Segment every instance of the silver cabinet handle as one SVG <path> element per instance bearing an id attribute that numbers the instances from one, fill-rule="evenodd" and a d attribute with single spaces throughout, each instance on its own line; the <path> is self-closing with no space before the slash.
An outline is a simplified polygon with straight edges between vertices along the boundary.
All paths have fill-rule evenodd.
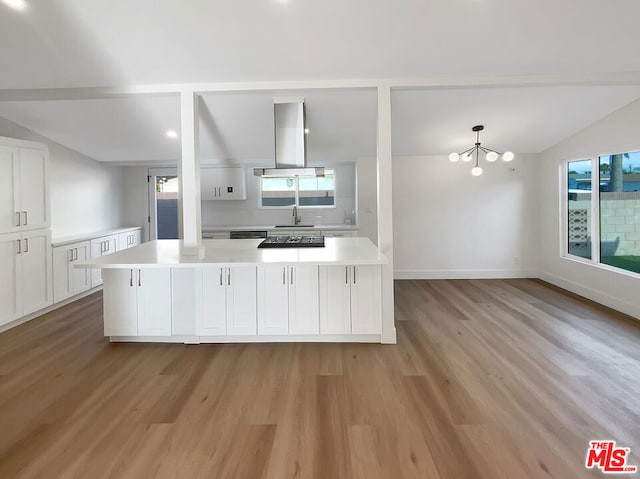
<path id="1" fill-rule="evenodd" d="M 21 226 L 21 219 L 20 212 L 16 212 L 16 225 L 14 226 Z"/>
<path id="2" fill-rule="evenodd" d="M 293 285 L 294 283 L 294 267 L 290 267 L 290 284 Z"/>
<path id="3" fill-rule="evenodd" d="M 356 268 L 357 267 L 353 266 L 353 284 L 356 284 Z"/>
<path id="4" fill-rule="evenodd" d="M 18 245 L 18 249 L 17 254 L 21 254 L 22 252 L 21 244 L 21 240 L 19 239 L 17 240 L 16 240 Z"/>
<path id="5" fill-rule="evenodd" d="M 140 288 L 141 284 L 141 271 L 142 270 L 138 269 L 138 285 Z"/>
<path id="6" fill-rule="evenodd" d="M 110 251 L 110 240 L 108 240 L 104 243 L 106 243 L 106 251 Z"/>
<path id="7" fill-rule="evenodd" d="M 223 286 L 223 268 L 220 268 L 220 272 L 219 279 L 220 286 Z"/>
<path id="8" fill-rule="evenodd" d="M 345 284 L 348 284 L 348 266 L 345 266 Z"/>
<path id="9" fill-rule="evenodd" d="M 218 196 L 221 197 L 222 195 L 221 191 L 221 187 L 218 187 Z"/>
<path id="10" fill-rule="evenodd" d="M 27 253 L 28 253 L 29 249 L 29 244 L 28 239 L 29 238 L 25 239 L 25 248 L 24 252 Z"/>
<path id="11" fill-rule="evenodd" d="M 105 249 L 105 245 L 103 240 L 100 244 L 100 252 L 101 254 L 104 253 Z"/>
<path id="12" fill-rule="evenodd" d="M 283 267 L 282 270 L 282 284 L 285 285 L 286 283 L 286 267 Z"/>
<path id="13" fill-rule="evenodd" d="M 78 249 L 76 248 L 74 248 L 74 261 L 78 259 Z"/>
<path id="14" fill-rule="evenodd" d="M 227 285 L 231 286 L 231 270 L 232 269 L 228 268 L 227 279 Z"/>
<path id="15" fill-rule="evenodd" d="M 133 287 L 134 286 L 133 281 L 133 269 L 130 269 L 130 287 Z"/>
<path id="16" fill-rule="evenodd" d="M 27 225 L 28 223 L 28 215 L 27 211 L 24 211 L 22 212 L 24 216 L 24 225 Z"/>
<path id="17" fill-rule="evenodd" d="M 68 262 L 73 262 L 74 258 L 73 249 L 69 249 L 71 250 L 68 250 Z"/>

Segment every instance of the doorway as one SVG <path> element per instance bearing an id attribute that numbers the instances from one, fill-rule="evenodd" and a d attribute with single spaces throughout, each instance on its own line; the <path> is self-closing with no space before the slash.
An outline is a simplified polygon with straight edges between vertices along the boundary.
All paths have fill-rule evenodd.
<path id="1" fill-rule="evenodd" d="M 178 185 L 177 168 L 150 168 L 148 173 L 149 203 L 149 240 L 162 239 L 179 239 L 178 218 Z"/>

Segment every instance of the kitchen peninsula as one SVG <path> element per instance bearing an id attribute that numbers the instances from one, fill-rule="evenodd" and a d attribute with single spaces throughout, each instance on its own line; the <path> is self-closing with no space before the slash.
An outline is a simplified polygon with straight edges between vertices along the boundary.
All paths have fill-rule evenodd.
<path id="1" fill-rule="evenodd" d="M 382 342 L 381 267 L 387 260 L 368 238 L 325 238 L 325 247 L 316 248 L 258 249 L 261 239 L 217 240 L 203 240 L 201 254 L 197 256 L 183 254 L 183 243 L 179 240 L 162 240 L 154 241 L 80 264 L 75 267 L 102 269 L 104 281 L 104 334 L 114 341 L 205 343 L 254 342 Z"/>

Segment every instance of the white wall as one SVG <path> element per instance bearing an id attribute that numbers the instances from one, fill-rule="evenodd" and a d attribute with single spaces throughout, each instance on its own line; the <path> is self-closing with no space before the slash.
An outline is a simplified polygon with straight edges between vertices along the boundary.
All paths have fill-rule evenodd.
<path id="1" fill-rule="evenodd" d="M 148 230 L 149 225 L 147 220 L 148 214 L 148 206 L 149 198 L 147 178 L 149 170 L 149 166 L 123 166 L 123 193 L 122 200 L 124 205 L 122 219 L 124 225 L 130 225 L 141 226 L 143 229 L 143 237 L 145 241 L 149 241 Z"/>
<path id="2" fill-rule="evenodd" d="M 366 158 L 359 158 L 357 162 L 357 221 L 359 229 L 359 236 L 368 237 L 374 244 L 378 245 L 377 216 L 377 166 L 376 157 L 368 157 Z"/>
<path id="3" fill-rule="evenodd" d="M 560 248 L 561 227 L 560 220 L 560 166 L 565 160 L 590 158 L 594 155 L 640 150 L 640 99 L 584 129 L 544 152 L 541 159 L 540 178 L 540 202 L 541 226 L 539 237 L 541 246 L 540 265 L 540 277 L 545 280 L 611 307 L 640 318 L 640 306 L 637 295 L 640 290 L 640 278 L 618 272 L 610 271 L 603 267 L 586 264 L 560 257 Z"/>
<path id="4" fill-rule="evenodd" d="M 292 208 L 276 209 L 260 208 L 258 196 L 260 178 L 253 175 L 253 167 L 244 165 L 246 169 L 247 181 L 247 200 L 221 201 L 203 201 L 201 211 L 203 228 L 211 228 L 217 226 L 235 226 L 249 225 L 262 226 L 292 223 Z M 332 165 L 326 162 L 325 167 L 336 170 L 336 208 L 299 208 L 298 212 L 304 224 L 344 224 L 345 214 L 350 215 L 355 209 L 355 164 Z"/>
<path id="5" fill-rule="evenodd" d="M 54 239 L 72 235 L 104 230 L 121 226 L 122 196 L 122 168 L 102 164 L 88 157 L 39 135 L 0 116 L 0 136 L 9 137 L 40 142 L 48 144 L 50 155 L 51 231 Z"/>
<path id="6" fill-rule="evenodd" d="M 493 164 L 483 163 L 484 175 L 474 178 L 470 173 L 471 165 L 464 163 L 451 164 L 446 156 L 398 157 L 393 160 L 394 265 L 396 278 L 483 278 L 536 276 L 538 226 L 536 156 L 518 155 L 512 163 L 497 162 Z"/>

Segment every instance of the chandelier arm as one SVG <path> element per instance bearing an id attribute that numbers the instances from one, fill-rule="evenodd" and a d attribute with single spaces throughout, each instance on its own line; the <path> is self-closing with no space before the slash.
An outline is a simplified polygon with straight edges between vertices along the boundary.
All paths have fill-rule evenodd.
<path id="1" fill-rule="evenodd" d="M 476 147 L 474 146 L 458 154 L 461 156 L 465 154 L 466 153 L 472 152 Z"/>

